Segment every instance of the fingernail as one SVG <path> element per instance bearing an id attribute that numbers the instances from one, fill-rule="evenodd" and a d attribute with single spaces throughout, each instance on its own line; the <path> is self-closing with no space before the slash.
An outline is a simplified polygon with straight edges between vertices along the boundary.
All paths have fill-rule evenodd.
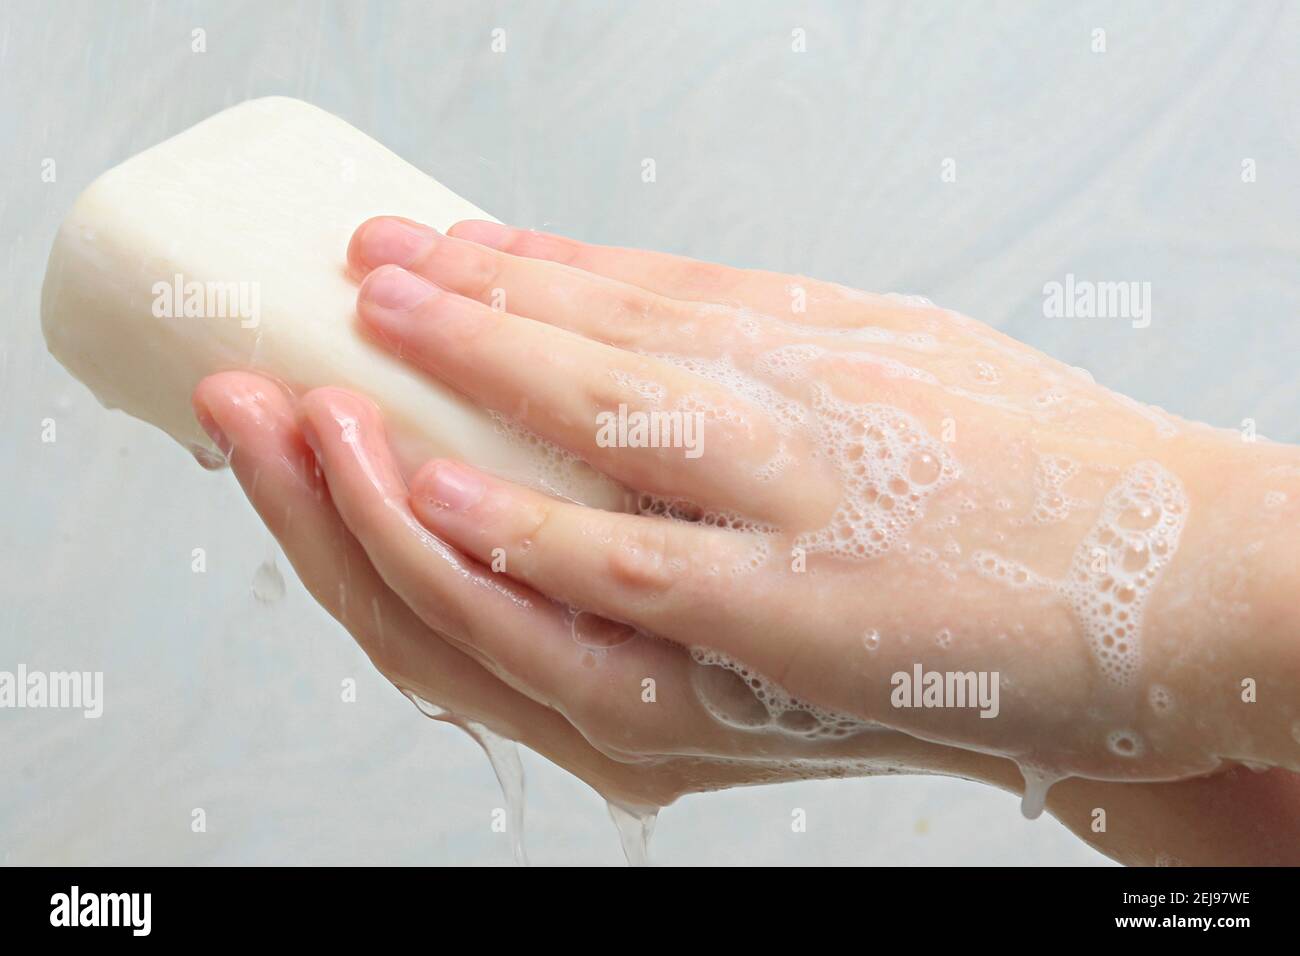
<path id="1" fill-rule="evenodd" d="M 371 273 L 363 283 L 359 295 L 363 302 L 389 312 L 407 312 L 428 298 L 437 289 L 434 285 L 415 275 L 400 268 L 390 266 Z"/>
<path id="2" fill-rule="evenodd" d="M 226 458 L 230 457 L 233 447 L 230 441 L 206 407 L 196 407 L 196 416 L 199 423 L 212 441 Z"/>
<path id="3" fill-rule="evenodd" d="M 432 229 L 395 219 L 382 219 L 370 223 L 362 230 L 356 252 L 361 260 L 372 269 L 386 263 L 405 267 L 417 261 L 433 244 L 438 234 Z"/>
<path id="4" fill-rule="evenodd" d="M 425 470 L 417 479 L 416 496 L 435 510 L 464 511 L 478 503 L 485 493 L 485 484 L 474 472 L 450 463 L 443 462 Z"/>

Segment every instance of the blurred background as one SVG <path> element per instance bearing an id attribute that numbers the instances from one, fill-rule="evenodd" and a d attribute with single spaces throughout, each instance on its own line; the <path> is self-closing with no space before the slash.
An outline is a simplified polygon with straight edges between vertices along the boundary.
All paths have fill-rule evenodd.
<path id="1" fill-rule="evenodd" d="M 56 227 L 80 191 L 103 170 L 233 103 L 273 93 L 304 98 L 344 118 L 501 220 L 585 238 L 829 278 L 866 289 L 924 294 L 1092 372 L 1101 383 L 1180 414 L 1293 442 L 1300 437 L 1295 357 L 1300 355 L 1300 3 L 789 3 L 735 2 L 319 3 L 0 0 L 0 499 L 0 669 L 104 671 L 105 715 L 88 721 L 77 711 L 0 709 L 0 864 L 285 863 L 509 864 L 510 839 L 489 826 L 502 797 L 482 752 L 458 729 L 421 718 L 286 572 L 283 596 L 263 566 L 277 550 L 228 473 L 207 473 L 160 431 L 102 408 L 45 351 L 37 320 L 41 277 Z M 663 812 L 650 854 L 660 864 L 1105 864 L 1051 819 L 1022 820 L 1015 797 L 956 779 L 884 778 L 797 784 L 691 797 Z M 616 864 L 623 857 L 600 798 L 562 771 L 527 752 L 528 848 L 534 862 Z M 1152 283 L 1152 321 L 1045 318 L 1042 287 L 1066 278 Z M 791 832 L 792 809 L 807 811 L 807 833 Z M 207 574 L 190 570 L 195 547 L 207 551 Z M 207 833 L 191 832 L 191 811 L 206 810 Z M 357 702 L 341 701 L 340 682 L 357 680 Z M 42 420 L 57 421 L 57 442 L 42 442 Z M 641 181 L 643 159 L 655 159 L 656 182 Z"/>

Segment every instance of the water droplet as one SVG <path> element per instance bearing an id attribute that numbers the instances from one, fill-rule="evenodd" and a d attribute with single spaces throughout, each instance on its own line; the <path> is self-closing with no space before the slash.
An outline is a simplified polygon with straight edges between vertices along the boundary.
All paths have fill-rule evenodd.
<path id="1" fill-rule="evenodd" d="M 259 566 L 254 575 L 251 587 L 254 597 L 264 603 L 273 603 L 283 598 L 285 591 L 285 581 L 276 563 L 275 558 L 271 556 Z"/>
<path id="2" fill-rule="evenodd" d="M 1019 766 L 1025 784 L 1021 804 L 1022 815 L 1027 819 L 1036 819 L 1043 812 L 1048 793 L 1051 787 L 1064 777 L 1046 769 L 1022 762 Z"/>
<path id="3" fill-rule="evenodd" d="M 228 465 L 226 458 L 218 451 L 196 444 L 191 444 L 187 447 L 200 466 L 207 470 L 212 471 L 220 470 Z"/>

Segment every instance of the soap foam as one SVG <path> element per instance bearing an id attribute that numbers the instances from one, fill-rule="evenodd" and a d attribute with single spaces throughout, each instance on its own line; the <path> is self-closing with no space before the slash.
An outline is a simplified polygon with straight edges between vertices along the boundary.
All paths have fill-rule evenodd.
<path id="1" fill-rule="evenodd" d="M 810 553 L 821 552 L 849 558 L 872 559 L 887 553 L 922 515 L 925 500 L 958 477 L 958 466 L 944 445 L 932 439 L 914 417 L 887 405 L 849 403 L 836 398 L 826 387 L 815 385 L 812 393 L 820 440 L 816 455 L 829 459 L 839 472 L 844 489 L 841 501 L 827 527 L 800 535 L 795 544 Z"/>
<path id="2" fill-rule="evenodd" d="M 1148 701 L 1153 711 L 1162 716 L 1171 713 L 1175 706 L 1175 699 L 1173 693 L 1165 685 L 1153 684 L 1148 689 Z"/>
<path id="3" fill-rule="evenodd" d="M 1159 576 L 1176 551 L 1189 509 L 1186 494 L 1177 478 L 1153 460 L 1132 465 L 1105 496 L 1099 518 L 1077 548 L 1065 577 L 1057 582 L 986 549 L 971 555 L 977 573 L 1014 588 L 1051 588 L 1065 597 L 1079 622 L 1101 670 L 1114 685 L 1126 686 L 1135 678 L 1140 662 L 1140 641 L 1143 609 Z"/>
<path id="4" fill-rule="evenodd" d="M 768 678 L 753 669 L 718 651 L 701 647 L 691 649 L 692 658 L 700 668 L 692 672 L 692 684 L 700 703 L 720 722 L 737 729 L 754 732 L 774 732 L 810 740 L 840 739 L 877 728 L 877 724 L 852 716 L 820 708 L 793 697 Z M 716 668 L 731 672 L 739 681 L 718 682 L 712 672 Z M 747 695 L 739 691 L 742 686 L 747 690 Z"/>
<path id="5" fill-rule="evenodd" d="M 1038 525 L 1044 525 L 1060 522 L 1082 503 L 1064 492 L 1064 485 L 1078 473 L 1078 464 L 1063 455 L 1039 455 L 1034 474 L 1035 498 L 1028 522 Z"/>
<path id="6" fill-rule="evenodd" d="M 513 445 L 528 453 L 527 460 L 531 461 L 529 473 L 522 475 L 508 475 L 507 477 L 539 489 L 557 497 L 567 497 L 563 491 L 576 486 L 576 476 L 581 472 L 590 468 L 579 456 L 544 438 L 525 426 L 496 411 L 490 411 L 490 416 L 494 424 L 496 432 Z"/>
<path id="7" fill-rule="evenodd" d="M 1105 496 L 1098 521 L 1079 546 L 1061 589 L 1080 621 L 1102 671 L 1115 685 L 1127 685 L 1135 678 L 1140 661 L 1140 639 L 1143 610 L 1159 576 L 1176 551 L 1187 516 L 1188 499 L 1179 479 L 1154 461 L 1142 461 L 1129 468 Z"/>
<path id="8" fill-rule="evenodd" d="M 649 356 L 691 373 L 746 399 L 772 416 L 779 427 L 792 428 L 804 424 L 808 413 L 800 403 L 772 386 L 741 371 L 728 356 L 715 359 L 657 353 Z M 684 396 L 679 402 L 687 402 L 692 410 L 701 410 L 716 416 L 722 413 L 717 407 L 694 396 Z"/>

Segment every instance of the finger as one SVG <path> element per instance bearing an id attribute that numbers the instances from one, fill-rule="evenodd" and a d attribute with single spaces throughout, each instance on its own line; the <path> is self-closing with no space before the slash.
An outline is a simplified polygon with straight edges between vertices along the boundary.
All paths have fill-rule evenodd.
<path id="1" fill-rule="evenodd" d="M 229 455 L 231 467 L 255 509 L 279 542 L 312 596 L 351 631 L 379 668 L 389 675 L 410 675 L 419 671 L 409 659 L 413 649 L 407 642 L 389 640 L 389 634 L 407 632 L 414 615 L 394 600 L 338 514 L 314 455 L 297 426 L 290 400 L 275 383 L 248 372 L 224 372 L 204 379 L 194 393 L 194 404 L 201 423 Z"/>
<path id="2" fill-rule="evenodd" d="M 550 616 L 549 601 L 505 578 L 496 578 L 428 532 L 409 514 L 406 485 L 385 444 L 374 403 L 338 389 L 318 389 L 305 395 L 296 411 L 300 428 L 324 474 L 324 480 L 342 521 L 387 585 L 404 599 L 423 622 L 462 642 L 477 628 L 536 628 Z"/>
<path id="3" fill-rule="evenodd" d="M 639 679 L 666 666 L 672 647 L 646 641 L 634 653 L 603 657 L 599 670 L 592 667 L 591 647 L 575 642 L 566 609 L 523 585 L 463 557 L 424 528 L 409 510 L 407 490 L 387 447 L 378 413 L 369 401 L 336 389 L 317 389 L 304 397 L 298 410 L 305 434 L 314 446 L 339 513 L 386 584 L 431 626 L 452 618 L 451 634 L 486 659 L 497 675 L 540 702 L 580 717 L 589 711 L 588 702 L 601 694 L 616 702 L 633 699 L 639 692 Z"/>
<path id="4" fill-rule="evenodd" d="M 448 290 L 491 307 L 568 330 L 611 345 L 646 352 L 663 351 L 681 342 L 684 332 L 689 335 L 699 318 L 698 309 L 690 305 L 617 280 L 539 260 L 509 255 L 480 244 L 446 236 L 425 225 L 391 217 L 379 217 L 362 224 L 354 234 L 348 250 L 349 268 L 357 279 L 384 265 L 397 265 Z"/>
<path id="5" fill-rule="evenodd" d="M 684 498 L 709 509 L 735 509 L 743 502 L 748 516 L 772 522 L 791 514 L 813 494 L 836 495 L 830 476 L 798 475 L 779 469 L 772 480 L 760 478 L 803 448 L 786 448 L 773 416 L 797 407 L 772 388 L 755 383 L 749 392 L 772 412 L 727 387 L 655 359 L 639 356 L 507 313 L 503 313 L 445 291 L 398 267 L 384 267 L 368 275 L 359 293 L 358 310 L 364 324 L 378 340 L 481 405 L 494 409 L 573 453 L 621 483 L 655 495 Z"/>
<path id="6" fill-rule="evenodd" d="M 542 260 L 621 282 L 671 299 L 751 309 L 767 316 L 804 325 L 854 328 L 875 324 L 902 328 L 916 321 L 920 299 L 873 294 L 806 277 L 763 270 L 735 268 L 681 256 L 644 250 L 594 245 L 551 234 L 486 221 L 466 220 L 454 225 L 447 234 L 517 258 Z"/>
<path id="7" fill-rule="evenodd" d="M 496 565 L 513 578 L 569 604 L 690 645 L 716 642 L 721 628 L 729 629 L 736 619 L 735 609 L 757 599 L 751 588 L 755 573 L 770 558 L 771 539 L 764 535 L 657 518 L 600 511 L 561 501 L 492 477 L 460 463 L 434 460 L 419 470 L 411 484 L 411 508 L 418 519 L 440 537 L 468 555 Z"/>
<path id="8" fill-rule="evenodd" d="M 508 586 L 535 609 L 524 626 L 481 615 L 467 624 L 465 641 L 504 680 L 564 714 L 601 752 L 627 760 L 632 756 L 709 753 L 728 756 L 843 752 L 844 741 L 829 739 L 811 744 L 800 736 L 741 733 L 713 718 L 697 693 L 694 673 L 701 669 L 682 648 L 585 611 L 578 613 L 498 574 L 497 588 Z M 370 402 L 334 389 L 320 389 L 305 396 L 300 409 L 339 511 L 385 582 L 418 611 L 424 592 L 442 589 L 440 564 L 423 544 L 432 537 L 408 509 L 398 522 L 385 517 L 397 506 L 395 467 L 384 444 L 379 420 Z M 472 572 L 486 576 L 493 573 L 476 564 Z"/>
<path id="9" fill-rule="evenodd" d="M 382 673 L 402 690 L 443 707 L 457 717 L 477 721 L 570 769 L 608 798 L 664 805 L 694 788 L 742 783 L 751 776 L 744 768 L 714 770 L 707 782 L 689 769 L 659 765 L 651 772 L 598 752 L 562 714 L 507 686 L 460 650 L 437 635 L 384 582 L 355 537 L 348 531 L 335 507 L 287 398 L 274 383 L 247 372 L 226 372 L 206 378 L 194 392 L 196 414 L 217 443 L 230 457 L 232 469 L 258 513 L 268 524 L 305 587 L 326 610 L 345 626 Z"/>

